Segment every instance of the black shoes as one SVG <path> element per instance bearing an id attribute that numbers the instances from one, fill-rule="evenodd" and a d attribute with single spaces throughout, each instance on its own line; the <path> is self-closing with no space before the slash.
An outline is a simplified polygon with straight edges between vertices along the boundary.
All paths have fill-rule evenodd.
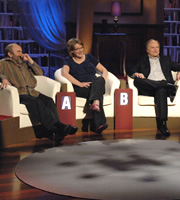
<path id="1" fill-rule="evenodd" d="M 156 139 L 159 140 L 166 140 L 167 138 L 167 137 L 160 133 L 157 133 L 156 135 Z"/>
<path id="2" fill-rule="evenodd" d="M 63 135 L 65 136 L 69 135 L 73 135 L 77 132 L 78 128 L 74 126 L 68 125 L 66 125 L 63 131 Z"/>
<path id="3" fill-rule="evenodd" d="M 66 137 L 68 135 L 73 135 L 77 132 L 78 128 L 74 126 L 69 125 L 65 125 L 64 129 L 59 129 L 58 127 L 55 131 L 55 142 L 60 142 L 65 139 L 63 138 Z"/>
<path id="4" fill-rule="evenodd" d="M 156 135 L 162 135 L 162 136 L 167 138 L 168 137 L 170 136 L 170 133 L 167 127 L 166 122 L 165 120 L 162 120 L 158 118 L 156 118 L 157 124 L 157 128 L 159 131 L 161 133 Z"/>
<path id="5" fill-rule="evenodd" d="M 158 129 L 162 135 L 166 136 L 164 137 L 169 137 L 170 135 L 170 133 L 167 127 L 168 126 L 163 126 L 159 128 Z"/>
<path id="6" fill-rule="evenodd" d="M 170 83 L 167 83 L 168 96 L 170 97 L 170 101 L 173 102 L 174 99 L 178 88 L 178 86 Z"/>
<path id="7" fill-rule="evenodd" d="M 167 139 L 170 135 L 170 133 L 168 129 L 166 128 L 168 127 L 163 126 L 165 127 L 158 128 L 158 131 L 161 132 L 156 134 L 156 139 L 160 139 L 163 140 Z"/>

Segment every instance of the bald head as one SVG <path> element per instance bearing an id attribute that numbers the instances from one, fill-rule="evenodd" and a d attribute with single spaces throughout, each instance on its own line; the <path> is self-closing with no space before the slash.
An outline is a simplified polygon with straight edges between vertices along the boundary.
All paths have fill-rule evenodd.
<path id="1" fill-rule="evenodd" d="M 14 47 L 20 47 L 21 48 L 18 44 L 14 43 L 10 43 L 12 44 L 7 45 L 5 49 L 5 55 L 6 57 L 10 57 L 8 53 L 12 53 L 13 55 L 13 51 Z"/>
<path id="2" fill-rule="evenodd" d="M 9 44 L 5 49 L 6 58 L 7 57 L 9 58 L 18 64 L 22 64 L 23 62 L 23 55 L 21 46 L 17 45 L 19 44 L 11 43 L 13 44 Z"/>
<path id="3" fill-rule="evenodd" d="M 160 44 L 157 40 L 151 39 L 152 40 L 148 40 L 146 44 L 146 50 L 149 56 L 151 56 L 153 58 L 157 57 L 158 55 L 159 57 L 160 49 Z"/>

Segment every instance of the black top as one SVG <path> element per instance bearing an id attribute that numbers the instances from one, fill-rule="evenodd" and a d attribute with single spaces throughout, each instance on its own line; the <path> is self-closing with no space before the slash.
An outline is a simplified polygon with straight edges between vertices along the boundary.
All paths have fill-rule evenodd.
<path id="1" fill-rule="evenodd" d="M 81 63 L 79 64 L 75 62 L 72 58 L 73 57 L 67 57 L 64 61 L 64 65 L 68 65 L 70 69 L 69 73 L 75 78 L 81 82 L 92 82 L 90 81 L 94 80 L 96 71 L 96 67 L 99 62 L 95 57 L 89 54 L 86 54 L 85 56 L 85 60 Z"/>

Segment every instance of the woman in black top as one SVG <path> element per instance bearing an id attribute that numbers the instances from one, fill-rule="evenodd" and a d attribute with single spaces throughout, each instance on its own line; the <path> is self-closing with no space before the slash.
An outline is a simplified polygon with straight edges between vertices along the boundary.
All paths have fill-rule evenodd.
<path id="1" fill-rule="evenodd" d="M 69 53 L 69 57 L 66 58 L 64 62 L 62 73 L 62 75 L 66 78 L 72 83 L 77 97 L 82 97 L 87 99 L 89 103 L 90 107 L 93 111 L 93 119 L 95 130 L 95 132 L 100 133 L 109 126 L 106 123 L 106 119 L 103 108 L 103 95 L 105 92 L 105 81 L 108 75 L 108 72 L 104 66 L 93 56 L 89 54 L 85 54 L 84 51 L 83 43 L 79 39 L 73 38 L 67 42 L 67 48 Z M 96 77 L 95 75 L 97 71 L 101 72 L 103 76 Z"/>

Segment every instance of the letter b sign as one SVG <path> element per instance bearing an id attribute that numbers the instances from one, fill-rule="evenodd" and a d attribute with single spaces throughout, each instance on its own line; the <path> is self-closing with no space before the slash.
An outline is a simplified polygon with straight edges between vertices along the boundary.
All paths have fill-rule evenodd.
<path id="1" fill-rule="evenodd" d="M 128 105 L 129 102 L 128 97 L 129 99 L 128 93 L 126 93 L 122 92 L 121 94 L 120 92 L 120 105 Z"/>
<path id="2" fill-rule="evenodd" d="M 124 88 L 120 89 L 116 89 L 115 92 L 115 129 L 118 130 L 128 129 L 132 129 L 133 125 L 132 110 L 132 89 L 127 88 L 123 89 Z"/>

